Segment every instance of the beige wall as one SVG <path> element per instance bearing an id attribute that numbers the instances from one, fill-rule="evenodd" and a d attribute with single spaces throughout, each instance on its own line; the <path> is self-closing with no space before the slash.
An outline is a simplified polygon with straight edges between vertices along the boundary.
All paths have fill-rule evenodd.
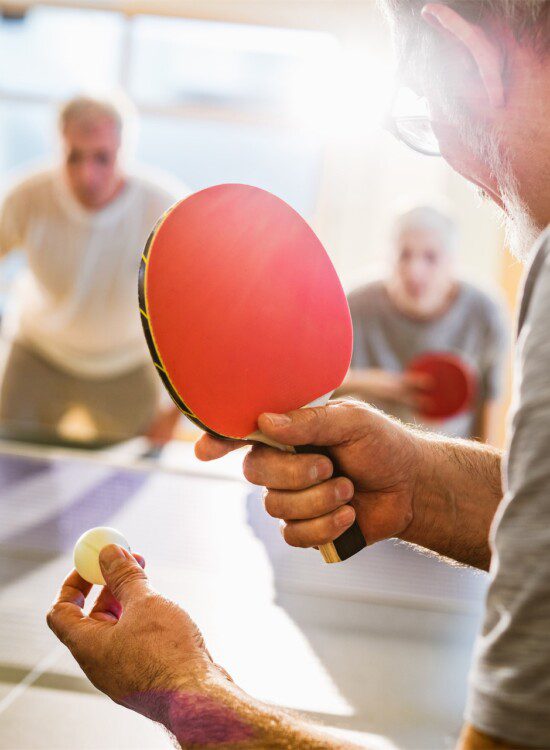
<path id="1" fill-rule="evenodd" d="M 353 70 L 358 108 L 341 113 L 341 122 L 327 134 L 318 204 L 314 216 L 309 218 L 325 242 L 346 284 L 353 284 L 355 278 L 384 255 L 391 217 L 400 206 L 435 197 L 449 202 L 461 224 L 463 238 L 461 254 L 464 271 L 484 283 L 494 282 L 499 276 L 502 236 L 495 210 L 481 204 L 470 188 L 439 159 L 416 155 L 398 143 L 380 128 L 380 81 L 384 82 L 386 96 L 391 94 L 393 61 L 388 30 L 377 8 L 375 0 L 49 0 L 45 3 L 35 1 L 3 0 L 3 6 L 45 4 L 118 9 L 128 14 L 151 13 L 236 22 L 323 30 L 337 36 L 346 51 L 358 53 L 358 66 Z M 325 105 L 326 113 L 332 117 L 334 106 L 328 90 Z M 290 122 L 284 127 L 308 127 L 308 123 Z M 371 112 L 369 105 L 375 89 L 376 97 Z M 322 116 L 316 126 L 323 128 Z"/>

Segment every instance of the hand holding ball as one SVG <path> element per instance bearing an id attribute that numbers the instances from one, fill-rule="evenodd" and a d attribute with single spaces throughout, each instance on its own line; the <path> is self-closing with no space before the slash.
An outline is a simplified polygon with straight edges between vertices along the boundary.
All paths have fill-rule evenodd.
<path id="1" fill-rule="evenodd" d="M 106 527 L 96 527 L 85 532 L 78 540 L 74 549 L 74 564 L 77 571 L 82 578 L 92 584 L 105 585 L 105 581 L 99 563 L 99 555 L 102 549 L 111 544 L 115 544 L 131 552 L 129 544 L 123 535 L 114 528 Z"/>

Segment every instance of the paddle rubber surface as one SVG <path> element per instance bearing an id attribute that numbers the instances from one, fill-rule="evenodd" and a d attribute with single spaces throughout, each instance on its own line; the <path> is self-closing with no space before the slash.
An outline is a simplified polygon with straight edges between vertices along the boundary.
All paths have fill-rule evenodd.
<path id="1" fill-rule="evenodd" d="M 184 412 L 206 430 L 226 437 L 245 438 L 257 430 L 257 417 L 264 411 L 283 413 L 306 405 L 337 388 L 346 376 L 352 353 L 352 326 L 346 298 L 332 263 L 312 229 L 288 204 L 264 190 L 244 185 L 230 184 L 207 188 L 179 202 L 160 220 L 149 239 L 141 264 L 139 290 L 141 315 L 146 338 L 158 370 L 173 399 Z"/>
<path id="2" fill-rule="evenodd" d="M 457 355 L 445 352 L 428 352 L 410 361 L 406 371 L 421 373 L 431 376 L 434 385 L 425 393 L 429 400 L 429 404 L 423 407 L 419 414 L 425 418 L 437 420 L 446 419 L 461 413 L 468 409 L 471 405 L 475 396 L 476 388 L 476 376 L 472 367 Z"/>

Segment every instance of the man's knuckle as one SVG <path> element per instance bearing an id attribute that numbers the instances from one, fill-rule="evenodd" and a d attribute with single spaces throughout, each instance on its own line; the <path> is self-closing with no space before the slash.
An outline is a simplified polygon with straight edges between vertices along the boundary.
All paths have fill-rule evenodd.
<path id="1" fill-rule="evenodd" d="M 56 604 L 53 604 L 50 608 L 46 615 L 46 621 L 48 626 L 51 630 L 55 632 L 58 618 L 58 608 Z"/>
<path id="2" fill-rule="evenodd" d="M 344 415 L 343 421 L 349 421 L 353 422 L 360 419 L 364 418 L 365 412 L 365 405 L 356 401 L 347 401 L 343 402 L 339 408 L 343 411 Z"/>
<path id="3" fill-rule="evenodd" d="M 243 463 L 243 473 L 246 479 L 250 482 L 254 484 L 259 484 L 258 480 L 259 476 L 255 456 L 251 450 L 245 457 Z"/>
<path id="4" fill-rule="evenodd" d="M 355 402 L 347 402 L 341 405 L 344 410 L 342 424 L 345 425 L 345 436 L 347 440 L 353 440 L 362 437 L 374 418 L 379 413 L 377 409 L 370 404 Z"/>
<path id="5" fill-rule="evenodd" d="M 300 548 L 305 548 L 310 546 L 305 539 L 303 534 L 297 529 L 295 525 L 291 524 L 287 524 L 283 529 L 283 535 L 286 542 L 289 546 Z"/>
<path id="6" fill-rule="evenodd" d="M 305 462 L 299 459 L 293 461 L 293 462 L 289 468 L 289 484 L 291 489 L 301 489 L 304 485 L 304 479 L 306 472 L 305 466 Z"/>
<path id="7" fill-rule="evenodd" d="M 315 407 L 316 417 L 316 421 L 321 425 L 327 422 L 330 414 L 330 409 L 325 406 L 321 407 Z"/>
<path id="8" fill-rule="evenodd" d="M 319 411 L 318 407 L 310 407 L 310 408 L 303 410 L 303 419 L 306 424 L 310 424 L 315 422 L 318 419 Z"/>
<path id="9" fill-rule="evenodd" d="M 288 524 L 282 527 L 281 532 L 286 543 L 290 546 L 296 546 L 294 535 Z"/>
<path id="10" fill-rule="evenodd" d="M 140 581 L 146 578 L 141 568 L 130 567 L 132 568 L 127 568 L 121 571 L 115 576 L 114 585 L 116 589 L 120 589 L 136 581 Z"/>
<path id="11" fill-rule="evenodd" d="M 334 502 L 334 488 L 332 483 L 325 483 L 316 488 L 315 495 L 312 497 L 310 505 L 310 513 L 312 517 L 317 517 L 323 515 L 332 509 Z"/>
<path id="12" fill-rule="evenodd" d="M 264 496 L 264 506 L 266 511 L 271 517 L 276 518 L 280 518 L 280 498 L 273 492 L 267 491 Z"/>
<path id="13" fill-rule="evenodd" d="M 309 431 L 309 438 L 312 440 L 316 438 L 323 429 L 327 418 L 327 411 L 326 407 L 313 407 L 308 409 L 304 410 L 306 424 Z"/>

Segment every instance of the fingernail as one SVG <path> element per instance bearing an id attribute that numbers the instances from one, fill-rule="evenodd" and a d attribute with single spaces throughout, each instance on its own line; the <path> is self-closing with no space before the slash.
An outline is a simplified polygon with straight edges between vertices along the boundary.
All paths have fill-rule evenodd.
<path id="1" fill-rule="evenodd" d="M 317 462 L 311 469 L 310 472 L 310 476 L 313 481 L 321 480 L 329 478 L 331 476 L 333 468 L 332 463 L 326 460 Z"/>
<path id="2" fill-rule="evenodd" d="M 106 572 L 109 572 L 120 559 L 126 559 L 122 548 L 114 544 L 110 544 L 102 549 L 99 557 L 101 566 L 103 567 Z"/>
<path id="3" fill-rule="evenodd" d="M 341 528 L 345 528 L 349 526 L 353 521 L 355 517 L 355 513 L 354 509 L 350 506 L 343 506 L 335 515 L 335 522 L 337 527 Z"/>
<path id="4" fill-rule="evenodd" d="M 290 417 L 285 414 L 265 413 L 264 416 L 271 422 L 273 426 L 278 427 L 288 426 L 292 421 Z"/>
<path id="5" fill-rule="evenodd" d="M 347 482 L 339 482 L 336 487 L 336 493 L 337 499 L 342 500 L 348 500 L 352 498 L 354 493 L 354 488 L 350 483 L 346 481 Z"/>

